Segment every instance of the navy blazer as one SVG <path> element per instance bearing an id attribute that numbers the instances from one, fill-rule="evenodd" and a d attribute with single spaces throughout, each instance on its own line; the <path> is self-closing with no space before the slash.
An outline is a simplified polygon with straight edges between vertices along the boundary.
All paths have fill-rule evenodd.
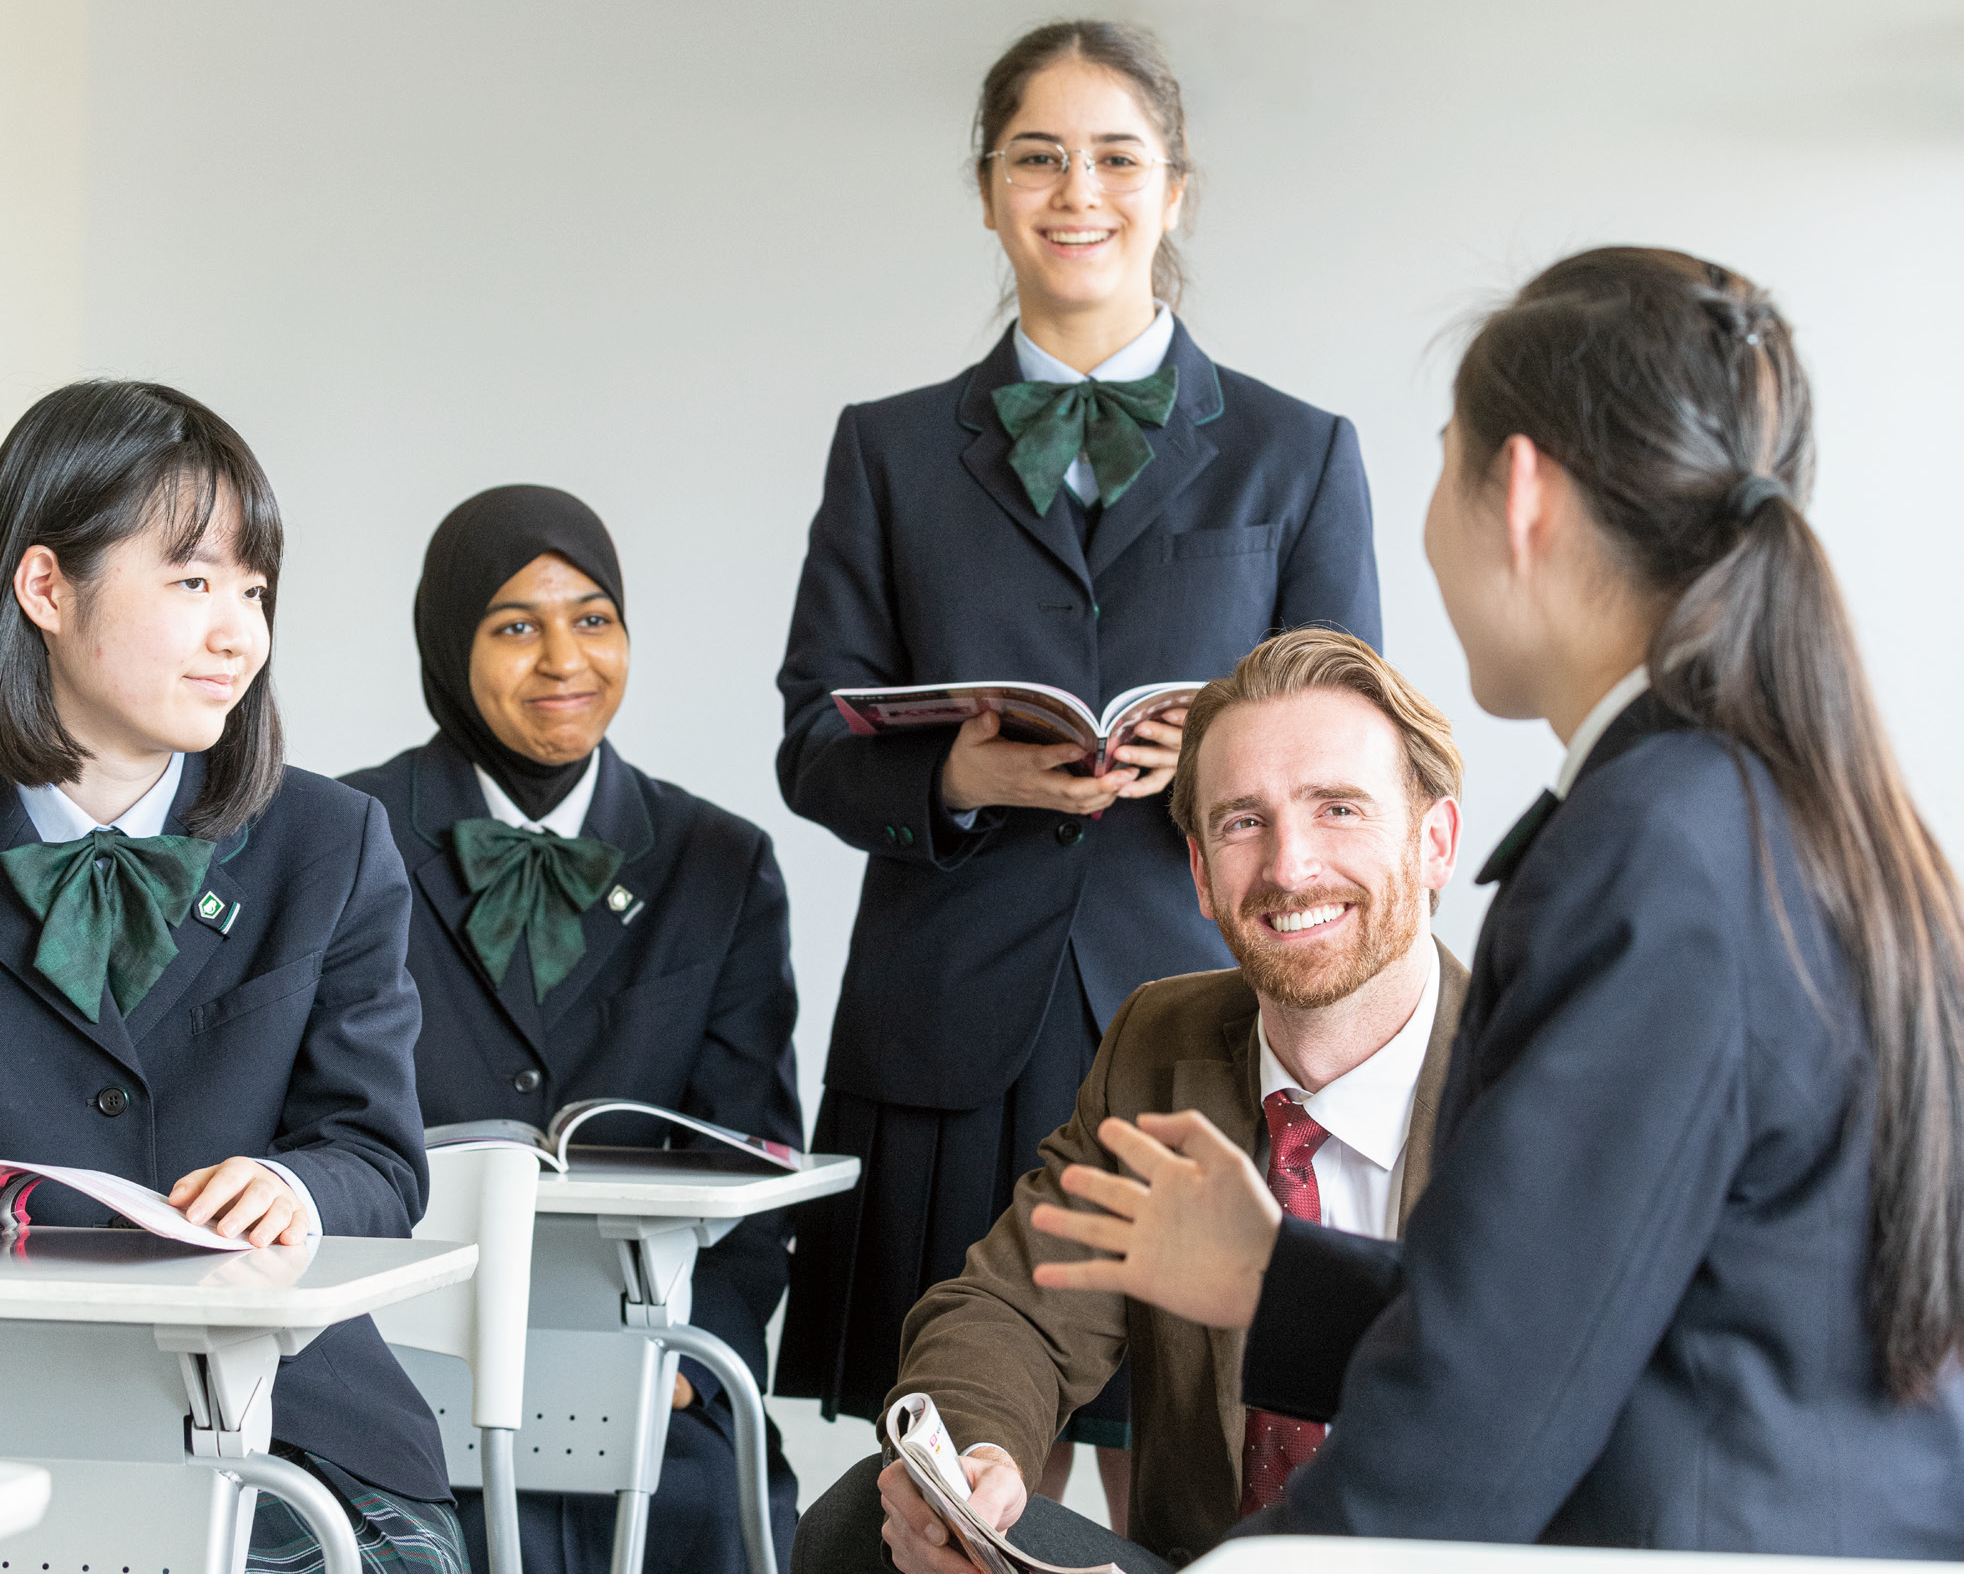
<path id="1" fill-rule="evenodd" d="M 1937 1559 L 1964 1558 L 1964 1383 L 1954 1373 L 1928 1403 L 1897 1407 L 1882 1389 L 1865 1314 L 1874 1067 L 1857 993 L 1839 946 L 1802 880 L 1789 821 L 1763 765 L 1709 733 L 1677 729 L 1646 695 L 1606 731 L 1567 798 L 1511 861 L 1482 931 L 1444 1097 L 1431 1179 L 1399 1248 L 1289 1221 L 1270 1266 L 1243 1373 L 1249 1403 L 1338 1422 L 1317 1459 L 1292 1477 L 1285 1500 L 1237 1529 Z M 1761 833 L 1793 937 L 1789 948 L 1755 847 Z"/>
<path id="2" fill-rule="evenodd" d="M 215 919 L 193 910 L 173 933 L 179 953 L 125 1021 L 106 990 L 99 1023 L 90 1023 L 33 967 L 40 926 L 8 881 L 0 878 L 0 1156 L 109 1171 L 164 1192 L 182 1175 L 235 1155 L 276 1158 L 308 1186 L 327 1234 L 406 1238 L 425 1207 L 427 1177 L 410 1055 L 420 1021 L 416 990 L 404 966 L 409 907 L 408 884 L 379 806 L 329 780 L 290 768 L 279 793 L 259 819 L 217 846 L 201 895 L 214 892 L 224 905 Z M 281 1367 L 273 1395 L 272 1433 L 383 1489 L 430 1501 L 450 1498 L 436 1423 L 366 1316 L 332 1327 Z M 33 1223 L 105 1225 L 106 1209 L 81 1195 L 44 1182 L 29 1199 Z M 17 791 L 0 785 L 0 846 L 12 848 L 38 839 Z M 178 836 L 204 776 L 203 756 L 189 756 L 164 831 Z M 120 1088 L 128 1104 L 99 1096 Z"/>
<path id="3" fill-rule="evenodd" d="M 1179 375 L 1178 402 L 1165 428 L 1144 430 L 1155 457 L 1081 544 L 1064 489 L 1039 517 L 1008 461 L 1009 444 L 990 391 L 1021 378 L 1011 330 L 984 361 L 947 383 L 844 410 L 838 426 L 780 673 L 786 725 L 777 768 L 786 804 L 870 855 L 832 1036 L 827 1087 L 872 1100 L 943 1109 L 973 1108 L 1010 1087 L 1028 1056 L 1068 942 L 1100 1024 L 1144 980 L 1233 964 L 1214 926 L 1196 910 L 1184 846 L 1160 796 L 1117 802 L 1097 820 L 1029 809 L 988 809 L 964 832 L 939 804 L 939 775 L 953 729 L 868 738 L 852 736 L 828 695 L 833 688 L 995 679 L 1038 681 L 1075 693 L 1095 710 L 1136 684 L 1222 675 L 1271 631 L 1320 621 L 1380 644 L 1378 588 L 1367 486 L 1353 426 L 1208 360 L 1179 325 L 1168 354 Z"/>
<path id="4" fill-rule="evenodd" d="M 529 954 L 521 937 L 501 985 L 493 985 L 462 928 L 473 902 L 450 846 L 453 823 L 488 813 L 471 763 L 439 733 L 430 743 L 343 779 L 382 801 L 415 890 L 408 962 L 425 1004 L 415 1058 L 424 1120 L 430 1125 L 489 1118 L 517 1119 L 543 1127 L 560 1106 L 587 1097 L 626 1097 L 651 1102 L 801 1148 L 804 1142 L 791 1037 L 796 1012 L 785 888 L 765 833 L 737 816 L 632 768 L 603 741 L 596 789 L 581 832 L 623 849 L 617 884 L 631 895 L 626 905 L 600 900 L 582 917 L 586 954 L 541 1005 L 535 1002 Z M 784 1215 L 778 1212 L 750 1218 L 697 1261 L 692 1320 L 732 1344 L 764 1382 L 764 1327 L 784 1289 L 788 1266 Z M 641 1118 L 605 1117 L 581 1128 L 581 1140 L 646 1146 L 667 1132 Z M 689 1361 L 689 1375 L 706 1402 L 720 1387 L 707 1369 Z"/>

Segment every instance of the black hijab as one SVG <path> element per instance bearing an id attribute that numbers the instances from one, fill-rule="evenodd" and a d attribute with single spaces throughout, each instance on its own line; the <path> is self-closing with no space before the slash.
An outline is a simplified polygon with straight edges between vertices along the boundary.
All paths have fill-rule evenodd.
<path id="1" fill-rule="evenodd" d="M 580 780 L 590 757 L 564 765 L 544 765 L 508 748 L 494 736 L 472 697 L 469 678 L 471 650 L 477 629 L 497 589 L 541 554 L 557 553 L 598 584 L 624 616 L 621 575 L 615 548 L 603 523 L 589 507 L 564 491 L 544 486 L 512 485 L 490 489 L 463 502 L 444 519 L 430 541 L 416 595 L 414 620 L 426 703 L 443 734 L 492 777 L 526 817 L 537 820 L 557 806 Z"/>

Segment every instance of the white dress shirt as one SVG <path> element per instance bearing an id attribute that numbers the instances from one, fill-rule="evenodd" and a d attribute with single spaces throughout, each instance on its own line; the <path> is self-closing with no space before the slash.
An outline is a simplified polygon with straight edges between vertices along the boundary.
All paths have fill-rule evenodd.
<path id="1" fill-rule="evenodd" d="M 1153 375 L 1162 365 L 1171 345 L 1175 323 L 1172 311 L 1164 302 L 1156 302 L 1158 309 L 1152 324 L 1140 335 L 1086 374 L 1073 369 L 1036 345 L 1017 324 L 1013 343 L 1024 380 L 1058 383 L 1074 383 L 1092 379 L 1103 381 L 1132 381 Z M 1065 475 L 1065 483 L 1081 503 L 1097 498 L 1097 484 L 1088 458 L 1081 452 Z"/>
<path id="2" fill-rule="evenodd" d="M 482 766 L 473 767 L 490 816 L 508 826 L 536 832 L 548 832 L 567 839 L 579 837 L 596 788 L 600 752 L 596 747 L 582 776 L 563 800 L 538 821 L 527 818 Z"/>
<path id="3" fill-rule="evenodd" d="M 1639 666 L 1610 689 L 1589 712 L 1571 739 L 1553 789 L 1558 800 L 1566 798 L 1589 755 L 1604 733 L 1623 711 L 1650 687 L 1647 666 Z"/>
<path id="4" fill-rule="evenodd" d="M 17 788 L 21 801 L 43 843 L 75 841 L 98 829 L 115 829 L 132 838 L 147 838 L 161 835 L 181 781 L 184 756 L 174 752 L 165 770 L 153 786 L 109 826 L 101 826 L 57 785 Z M 260 1157 L 256 1162 L 279 1175 L 301 1202 L 310 1235 L 322 1235 L 321 1217 L 308 1189 L 293 1171 L 276 1161 Z"/>
<path id="5" fill-rule="evenodd" d="M 1355 1234 L 1382 1239 L 1397 1238 L 1406 1151 L 1417 1084 L 1436 1016 L 1440 983 L 1438 946 L 1427 936 L 1430 967 L 1421 999 L 1404 1026 L 1369 1058 L 1312 1095 L 1298 1086 L 1270 1047 L 1264 1022 L 1258 1022 L 1262 1098 L 1282 1090 L 1330 1134 L 1312 1157 L 1323 1224 Z M 1265 1119 L 1256 1156 L 1257 1167 L 1267 1173 L 1268 1145 Z"/>

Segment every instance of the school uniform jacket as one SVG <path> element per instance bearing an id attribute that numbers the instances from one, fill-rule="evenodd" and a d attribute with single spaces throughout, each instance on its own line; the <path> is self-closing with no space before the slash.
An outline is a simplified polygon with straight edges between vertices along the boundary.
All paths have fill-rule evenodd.
<path id="1" fill-rule="evenodd" d="M 1008 1089 L 1027 1059 L 1068 943 L 1100 1024 L 1145 979 L 1232 964 L 1216 930 L 1195 908 L 1184 848 L 1160 796 L 1116 802 L 1099 818 L 1025 809 L 985 809 L 963 830 L 939 803 L 939 775 L 953 729 L 867 738 L 852 736 L 828 695 L 831 688 L 995 679 L 1038 681 L 1071 691 L 1097 711 L 1119 692 L 1147 682 L 1221 676 L 1271 631 L 1312 623 L 1334 624 L 1378 645 L 1380 620 L 1368 490 L 1352 425 L 1211 362 L 1178 325 L 1166 359 L 1179 370 L 1178 403 L 1165 427 L 1143 429 L 1155 456 L 1081 543 L 1065 489 L 1039 517 L 1008 461 L 1010 444 L 990 392 L 1021 378 L 1011 330 L 984 361 L 944 384 L 845 409 L 838 424 L 779 680 L 786 706 L 778 775 L 787 804 L 869 855 L 826 1071 L 827 1088 L 878 1101 L 949 1110 L 973 1108 Z"/>
<path id="2" fill-rule="evenodd" d="M 330 1235 L 407 1237 L 425 1207 L 427 1177 L 411 1060 L 420 1017 L 416 991 L 404 966 L 410 894 L 380 806 L 332 781 L 288 768 L 280 793 L 259 818 L 218 845 L 191 914 L 172 932 L 179 953 L 125 1021 L 106 990 L 99 1023 L 90 1023 L 33 967 L 40 927 L 9 882 L 0 878 L 0 1157 L 107 1170 L 163 1192 L 184 1174 L 235 1155 L 277 1159 L 304 1182 Z M 436 1423 L 366 1316 L 329 1328 L 296 1356 L 282 1361 L 272 1397 L 272 1434 L 382 1489 L 430 1501 L 450 1498 Z M 28 1199 L 34 1225 L 103 1225 L 110 1219 L 100 1204 L 45 1182 Z M 205 776 L 202 756 L 188 756 L 164 834 L 190 835 L 183 820 Z M 38 839 L 18 793 L 0 792 L 0 848 Z"/>
<path id="3" fill-rule="evenodd" d="M 625 853 L 612 891 L 583 914 L 584 955 L 567 978 L 536 1004 L 528 950 L 521 938 L 501 985 L 492 983 L 462 927 L 475 899 L 462 879 L 449 836 L 454 822 L 488 813 L 469 759 L 440 733 L 430 743 L 344 780 L 382 800 L 415 892 L 408 962 L 425 1004 L 415 1054 L 418 1088 L 427 1125 L 503 1117 L 543 1127 L 560 1106 L 583 1098 L 619 1096 L 651 1102 L 794 1146 L 804 1146 L 791 1037 L 797 1003 L 789 962 L 788 899 L 766 834 L 739 817 L 630 767 L 604 741 L 594 795 L 580 834 L 608 841 Z M 789 1256 L 781 1213 L 748 1220 L 697 1260 L 691 1320 L 732 1344 L 764 1382 L 764 1327 L 784 1289 Z M 645 1119 L 603 1117 L 581 1128 L 582 1141 L 643 1145 L 663 1140 L 668 1129 Z M 707 1369 L 689 1360 L 684 1366 L 706 1403 L 721 1387 Z"/>
<path id="4" fill-rule="evenodd" d="M 1238 1530 L 1944 1559 L 1964 1558 L 1964 1386 L 1954 1369 L 1928 1402 L 1898 1407 L 1884 1393 L 1864 1316 L 1874 1081 L 1871 1048 L 1845 957 L 1801 879 L 1790 822 L 1763 766 L 1709 733 L 1681 729 L 1646 695 L 1607 729 L 1570 792 L 1508 872 L 1484 924 L 1442 1103 L 1432 1179 L 1399 1247 L 1285 1221 L 1246 1350 L 1247 1402 L 1337 1422 L 1316 1460 L 1292 1476 L 1285 1500 Z M 1792 931 L 1791 949 L 1766 887 L 1770 870 Z"/>

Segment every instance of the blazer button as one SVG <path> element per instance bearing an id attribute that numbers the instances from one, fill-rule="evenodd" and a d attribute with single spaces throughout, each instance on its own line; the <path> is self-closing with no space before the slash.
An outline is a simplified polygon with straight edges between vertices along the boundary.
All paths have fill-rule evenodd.
<path id="1" fill-rule="evenodd" d="M 903 825 L 897 828 L 897 837 L 898 843 L 902 848 L 911 847 L 914 837 L 911 829 Z"/>
<path id="2" fill-rule="evenodd" d="M 512 1079 L 512 1085 L 516 1091 L 522 1094 L 529 1094 L 537 1091 L 544 1081 L 541 1072 L 535 1068 L 526 1068 L 515 1074 Z"/>
<path id="3" fill-rule="evenodd" d="M 117 1086 L 109 1086 L 99 1091 L 95 1097 L 94 1102 L 100 1113 L 106 1117 L 117 1117 L 125 1111 L 129 1104 L 129 1096 L 125 1090 Z"/>
<path id="4" fill-rule="evenodd" d="M 889 843 L 894 845 L 898 845 L 898 834 L 895 827 L 890 824 L 884 827 L 884 834 Z"/>
<path id="5" fill-rule="evenodd" d="M 1055 838 L 1059 845 L 1066 848 L 1075 846 L 1082 840 L 1084 833 L 1081 823 L 1075 820 L 1067 820 L 1058 824 L 1054 831 Z"/>

